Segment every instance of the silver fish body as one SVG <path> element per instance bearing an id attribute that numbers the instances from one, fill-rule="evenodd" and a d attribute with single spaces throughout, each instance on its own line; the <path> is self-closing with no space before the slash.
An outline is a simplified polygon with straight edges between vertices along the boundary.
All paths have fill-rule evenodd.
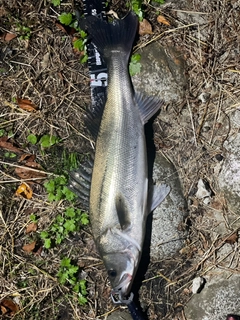
<path id="1" fill-rule="evenodd" d="M 159 101 L 153 98 L 144 98 L 135 94 L 132 87 L 128 69 L 128 61 L 136 31 L 138 23 L 136 16 L 130 13 L 127 17 L 112 24 L 108 24 L 98 19 L 92 21 L 89 28 L 89 32 L 93 37 L 93 41 L 107 62 L 109 78 L 107 100 L 103 113 L 99 130 L 97 137 L 94 163 L 91 182 L 89 212 L 93 235 L 99 252 L 104 262 L 114 293 L 119 293 L 123 298 L 129 293 L 140 259 L 145 233 L 145 224 L 148 213 L 162 201 L 169 192 L 169 188 L 165 185 L 158 187 L 150 188 L 148 178 L 148 168 L 144 125 L 147 121 L 160 107 Z"/>

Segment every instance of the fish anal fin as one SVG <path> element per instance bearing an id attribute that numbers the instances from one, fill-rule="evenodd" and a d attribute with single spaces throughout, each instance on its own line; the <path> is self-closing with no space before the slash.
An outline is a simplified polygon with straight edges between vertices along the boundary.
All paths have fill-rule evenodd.
<path id="1" fill-rule="evenodd" d="M 86 114 L 84 116 L 84 122 L 89 132 L 95 141 L 97 138 L 101 122 L 103 112 L 105 103 L 104 101 L 99 101 L 98 105 L 95 106 L 93 110 L 88 110 Z"/>
<path id="2" fill-rule="evenodd" d="M 149 213 L 151 212 L 159 206 L 160 204 L 166 197 L 169 193 L 170 192 L 170 188 L 168 185 L 162 184 L 156 184 L 151 186 L 149 192 L 148 205 L 149 209 Z"/>
<path id="3" fill-rule="evenodd" d="M 120 194 L 115 197 L 115 204 L 118 218 L 120 226 L 121 226 L 121 230 L 125 230 L 128 229 L 131 224 L 130 215 L 129 211 L 123 196 Z"/>
<path id="4" fill-rule="evenodd" d="M 140 93 L 136 92 L 135 95 L 135 100 L 139 109 L 141 119 L 143 124 L 146 124 L 160 109 L 164 101 L 157 97 L 147 96 L 146 96 Z"/>

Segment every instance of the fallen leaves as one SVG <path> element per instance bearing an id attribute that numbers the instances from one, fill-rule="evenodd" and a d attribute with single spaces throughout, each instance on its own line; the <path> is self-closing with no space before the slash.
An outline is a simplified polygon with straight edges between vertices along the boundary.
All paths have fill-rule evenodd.
<path id="1" fill-rule="evenodd" d="M 43 170 L 41 166 L 41 165 L 36 162 L 35 161 L 35 155 L 27 154 L 23 154 L 19 160 L 20 165 L 21 164 L 24 164 L 24 166 L 20 166 L 15 169 L 15 172 L 20 178 L 25 179 L 33 179 L 46 177 L 46 175 Z"/>
<path id="2" fill-rule="evenodd" d="M 238 240 L 238 232 L 236 232 L 232 234 L 225 240 L 226 243 L 233 244 L 237 242 Z"/>
<path id="3" fill-rule="evenodd" d="M 0 305 L 1 315 L 6 316 L 12 316 L 18 312 L 19 311 L 19 307 L 12 299 L 4 298 L 4 299 L 0 301 Z"/>
<path id="4" fill-rule="evenodd" d="M 33 192 L 31 188 L 28 184 L 24 183 L 22 183 L 18 188 L 15 193 L 18 196 L 22 196 L 27 199 L 31 199 L 33 194 Z"/>
<path id="5" fill-rule="evenodd" d="M 26 228 L 26 234 L 28 234 L 32 232 L 35 232 L 37 229 L 37 223 L 33 222 L 29 224 Z"/>
<path id="6" fill-rule="evenodd" d="M 158 23 L 164 24 L 168 26 L 170 26 L 170 22 L 162 15 L 159 15 L 157 18 Z"/>
<path id="7" fill-rule="evenodd" d="M 22 153 L 22 150 L 15 145 L 13 140 L 5 136 L 1 137 L 0 138 L 0 148 L 2 148 L 15 153 Z"/>
<path id="8" fill-rule="evenodd" d="M 3 33 L 0 35 L 0 38 L 4 41 L 8 42 L 17 37 L 17 35 L 13 33 L 7 32 Z"/>
<path id="9" fill-rule="evenodd" d="M 152 27 L 148 20 L 144 19 L 142 20 L 144 21 L 140 21 L 139 24 L 139 35 L 143 35 L 150 34 L 154 33 L 152 31 Z"/>
<path id="10" fill-rule="evenodd" d="M 37 106 L 31 102 L 32 101 L 28 99 L 24 99 L 17 97 L 17 103 L 20 108 L 27 111 L 31 112 L 35 112 L 37 110 Z"/>
<path id="11" fill-rule="evenodd" d="M 36 241 L 34 241 L 28 244 L 25 244 L 22 248 L 25 252 L 29 253 L 33 252 L 36 246 Z"/>

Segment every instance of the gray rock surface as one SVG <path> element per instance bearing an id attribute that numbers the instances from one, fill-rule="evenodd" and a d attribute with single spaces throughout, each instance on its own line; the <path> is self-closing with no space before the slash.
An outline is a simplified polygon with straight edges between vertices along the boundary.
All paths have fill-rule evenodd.
<path id="1" fill-rule="evenodd" d="M 240 111 L 236 110 L 230 118 L 232 131 L 228 139 L 224 144 L 224 148 L 226 149 L 225 158 L 222 167 L 221 171 L 218 178 L 219 187 L 223 193 L 228 204 L 229 209 L 236 214 L 240 214 L 240 133 L 238 132 L 240 125 Z"/>
<path id="2" fill-rule="evenodd" d="M 110 320 L 132 320 L 132 318 L 129 312 L 124 310 L 122 311 L 116 310 L 118 311 L 116 311 L 109 315 L 107 319 Z"/>
<path id="3" fill-rule="evenodd" d="M 186 206 L 186 202 L 183 195 L 180 181 L 175 168 L 172 163 L 167 160 L 161 153 L 157 153 L 154 164 L 153 173 L 153 178 L 157 183 L 164 182 L 170 186 L 171 190 L 169 194 L 161 204 L 160 206 L 155 209 L 153 213 L 152 232 L 150 255 L 152 261 L 156 261 L 173 256 L 176 253 L 183 247 L 186 235 L 183 230 L 182 224 L 187 214 Z"/>
<path id="4" fill-rule="evenodd" d="M 186 83 L 185 68 L 184 61 L 179 52 L 175 48 L 171 47 L 165 48 L 155 41 L 137 52 L 141 54 L 141 73 L 134 76 L 133 75 L 132 80 L 135 90 L 151 96 L 158 96 L 166 102 L 178 101 L 183 96 Z"/>
<path id="5" fill-rule="evenodd" d="M 193 295 L 193 296 L 185 308 L 185 315 L 187 320 L 226 320 L 227 314 L 240 314 L 240 297 L 239 293 L 240 283 L 240 275 L 233 275 L 228 278 L 226 274 L 221 273 L 221 274 L 215 276 L 211 279 L 206 279 L 207 281 L 205 286 L 201 293 Z"/>

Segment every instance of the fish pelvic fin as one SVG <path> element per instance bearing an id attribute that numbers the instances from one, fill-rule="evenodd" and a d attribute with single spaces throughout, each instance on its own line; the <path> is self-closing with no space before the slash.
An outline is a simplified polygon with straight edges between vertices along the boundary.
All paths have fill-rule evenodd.
<path id="1" fill-rule="evenodd" d="M 148 202 L 148 206 L 149 210 L 148 209 L 149 214 L 151 212 L 159 206 L 162 201 L 163 203 L 163 201 L 169 193 L 170 192 L 170 188 L 168 185 L 162 184 L 151 185 L 149 192 Z"/>
<path id="2" fill-rule="evenodd" d="M 136 92 L 135 95 L 135 100 L 137 105 L 139 109 L 141 119 L 143 124 L 146 124 L 160 109 L 164 101 L 157 97 L 150 96 L 144 96 L 143 94 Z"/>
<path id="3" fill-rule="evenodd" d="M 109 23 L 94 16 L 86 17 L 87 21 L 86 26 L 91 40 L 95 45 L 105 60 L 108 60 L 112 55 L 115 51 L 121 58 L 125 57 L 128 61 L 133 43 L 135 38 L 138 25 L 138 19 L 136 15 L 131 11 L 125 18 L 113 21 L 113 23 Z"/>

